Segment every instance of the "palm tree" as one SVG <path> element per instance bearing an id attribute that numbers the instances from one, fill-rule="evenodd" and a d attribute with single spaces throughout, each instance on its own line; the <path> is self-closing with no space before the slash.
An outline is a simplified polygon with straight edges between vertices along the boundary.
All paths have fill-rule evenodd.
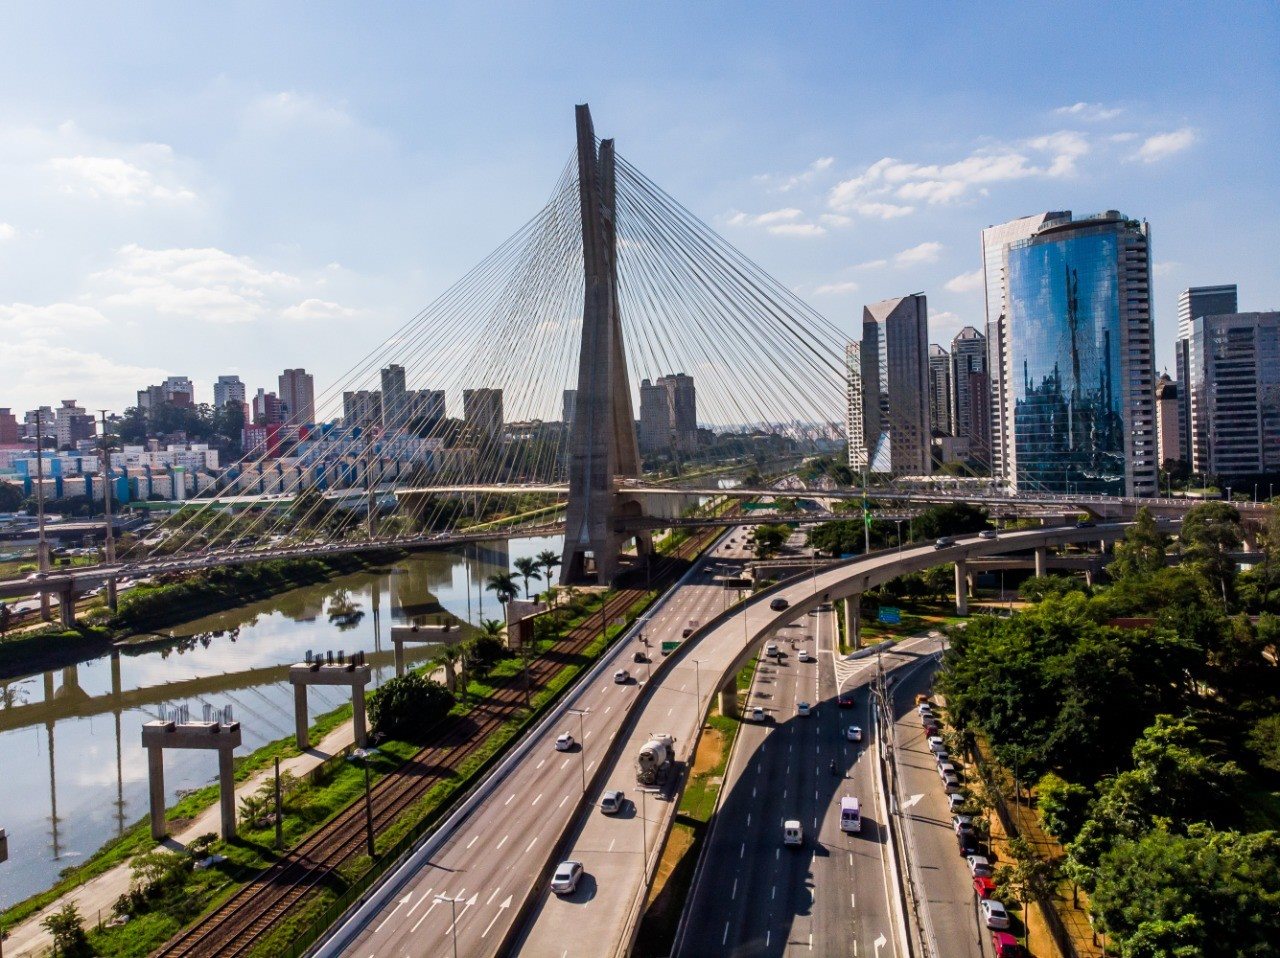
<path id="1" fill-rule="evenodd" d="M 539 560 L 532 557 L 520 557 L 515 560 L 513 564 L 517 572 L 523 579 L 527 599 L 531 597 L 529 586 L 530 579 L 541 580 L 538 570 L 540 566 Z"/>
<path id="2" fill-rule="evenodd" d="M 545 580 L 548 585 L 548 591 L 550 591 L 552 584 L 552 574 L 555 568 L 562 564 L 560 556 L 553 550 L 548 549 L 542 551 L 537 555 L 536 560 L 539 566 L 545 570 Z"/>
<path id="3" fill-rule="evenodd" d="M 461 643 L 449 643 L 441 646 L 431 660 L 431 664 L 443 667 L 445 674 L 445 683 L 448 690 L 452 693 L 458 694 L 460 687 L 464 694 L 466 687 L 465 664 Z M 459 672 L 463 680 L 459 686 Z"/>
<path id="4" fill-rule="evenodd" d="M 480 629 L 482 634 L 489 637 L 499 638 L 503 635 L 504 629 L 504 624 L 499 620 L 489 619 L 485 619 L 480 622 Z"/>
<path id="5" fill-rule="evenodd" d="M 512 599 L 518 596 L 519 588 L 515 581 L 513 576 L 508 573 L 497 573 L 488 578 L 486 586 L 487 590 L 494 592 L 504 611 L 503 620 L 506 621 L 506 604 Z"/>

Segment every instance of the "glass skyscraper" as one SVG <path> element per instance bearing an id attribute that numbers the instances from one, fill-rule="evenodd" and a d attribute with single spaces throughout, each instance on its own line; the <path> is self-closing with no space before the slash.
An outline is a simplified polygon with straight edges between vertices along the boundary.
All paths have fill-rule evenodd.
<path id="1" fill-rule="evenodd" d="M 1002 259 L 1003 289 L 1001 394 L 1005 397 L 1003 473 L 1016 490 L 1136 496 L 1155 494 L 1157 445 L 1154 416 L 1154 375 L 1151 326 L 1147 227 L 1112 211 L 1078 220 L 1047 223 L 1029 237 L 1004 244 Z"/>

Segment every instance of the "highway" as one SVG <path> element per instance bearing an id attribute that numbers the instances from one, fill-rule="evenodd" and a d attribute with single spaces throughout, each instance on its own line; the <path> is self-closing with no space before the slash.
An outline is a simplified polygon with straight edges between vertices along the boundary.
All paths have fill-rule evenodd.
<path id="1" fill-rule="evenodd" d="M 568 823 L 582 791 L 583 778 L 590 779 L 605 746 L 615 734 L 638 689 L 635 676 L 644 677 L 647 666 L 631 662 L 633 653 L 642 648 L 636 640 L 623 640 L 615 644 L 599 677 L 575 691 L 567 704 L 586 715 L 567 714 L 537 735 L 527 756 L 500 779 L 490 796 L 448 834 L 443 844 L 424 863 L 413 862 L 391 878 L 383 896 L 386 906 L 363 909 L 337 932 L 319 954 L 365 956 L 416 956 L 450 954 L 456 929 L 458 955 L 477 956 L 495 954 L 526 895 L 544 886 L 543 866 L 549 850 Z M 643 621 L 642 628 L 656 657 L 662 640 L 677 639 L 690 622 L 706 622 L 724 608 L 724 588 L 712 583 L 704 560 Z M 561 732 L 569 732 L 581 744 L 570 752 L 556 752 L 553 741 Z M 618 819 L 635 833 L 632 854 L 638 857 L 639 824 L 631 814 Z M 618 667 L 630 670 L 633 680 L 617 685 L 611 676 Z M 437 900 L 438 895 L 454 900 L 454 904 Z M 690 698 L 694 679 L 689 671 Z"/>
<path id="2" fill-rule="evenodd" d="M 779 632 L 789 639 L 794 631 L 799 648 L 813 649 L 811 636 L 817 627 L 817 663 L 800 663 L 792 653 L 778 667 L 762 665 L 747 706 L 760 705 L 775 717 L 763 725 L 747 721 L 742 726 L 726 776 L 725 789 L 674 954 L 681 956 L 716 954 L 739 956 L 785 955 L 793 947 L 819 954 L 876 954 L 876 940 L 882 940 L 880 955 L 898 957 L 896 892 L 884 830 L 886 810 L 874 770 L 876 741 L 867 687 L 876 673 L 875 657 L 846 660 L 834 650 L 835 615 L 826 611 Z M 864 823 L 860 833 L 844 833 L 839 829 L 840 799 L 846 795 L 859 798 Z M 913 639 L 882 658 L 886 671 L 917 662 L 914 653 L 936 643 Z M 798 818 L 806 830 L 803 848 L 782 848 L 781 821 Z M 838 709 L 835 696 L 840 689 L 857 691 L 854 709 Z M 809 718 L 795 715 L 795 703 L 799 698 L 818 705 Z M 852 723 L 864 730 L 862 743 L 849 742 L 844 732 Z M 835 758 L 839 776 L 831 774 L 829 763 Z"/>

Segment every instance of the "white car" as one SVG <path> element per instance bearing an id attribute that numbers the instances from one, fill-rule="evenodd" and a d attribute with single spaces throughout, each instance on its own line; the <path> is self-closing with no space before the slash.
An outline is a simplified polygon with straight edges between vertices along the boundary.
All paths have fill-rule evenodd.
<path id="1" fill-rule="evenodd" d="M 615 684 L 626 684 L 630 681 L 630 676 L 628 671 L 624 669 L 619 669 L 614 674 L 614 680 Z"/>
<path id="2" fill-rule="evenodd" d="M 967 798 L 961 791 L 956 791 L 948 794 L 948 801 L 950 810 L 955 812 L 966 804 Z"/>
<path id="3" fill-rule="evenodd" d="M 606 792 L 602 795 L 599 807 L 603 814 L 610 815 L 619 813 L 622 809 L 625 803 L 625 798 L 624 793 L 620 790 L 611 790 Z"/>
<path id="4" fill-rule="evenodd" d="M 551 882 L 551 890 L 558 895 L 572 894 L 576 889 L 583 873 L 583 863 L 576 861 L 571 860 L 560 863 L 557 867 Z"/>
<path id="5" fill-rule="evenodd" d="M 571 750 L 575 744 L 575 738 L 569 733 L 563 733 L 556 739 L 555 746 L 556 751 L 566 752 Z"/>
<path id="6" fill-rule="evenodd" d="M 979 855 L 969 855 L 965 857 L 972 877 L 990 877 L 993 873 L 993 869 L 989 861 L 985 856 Z"/>
<path id="7" fill-rule="evenodd" d="M 848 741 L 859 742 L 862 740 L 863 734 L 861 728 L 856 725 L 850 725 L 846 730 L 846 737 Z"/>
<path id="8" fill-rule="evenodd" d="M 808 662 L 812 660 L 809 653 L 806 649 L 799 649 L 797 655 L 798 660 L 803 663 Z"/>
<path id="9" fill-rule="evenodd" d="M 763 708 L 758 706 L 754 706 L 751 711 L 751 720 L 758 722 L 763 722 L 765 719 L 765 714 Z"/>
<path id="10" fill-rule="evenodd" d="M 990 899 L 983 899 L 980 904 L 981 911 L 987 928 L 998 930 L 1010 928 L 1010 919 L 1007 911 L 1001 902 Z"/>
<path id="11" fill-rule="evenodd" d="M 929 749 L 936 754 L 945 750 L 945 744 L 943 739 L 939 736 L 931 736 L 928 740 Z"/>
<path id="12" fill-rule="evenodd" d="M 809 716 L 811 713 L 811 708 L 810 703 L 803 701 L 797 703 L 797 714 L 800 716 Z"/>

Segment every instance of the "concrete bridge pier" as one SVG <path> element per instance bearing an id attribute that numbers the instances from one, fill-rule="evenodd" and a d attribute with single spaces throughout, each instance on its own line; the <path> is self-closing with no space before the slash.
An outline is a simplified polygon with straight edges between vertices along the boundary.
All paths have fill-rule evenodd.
<path id="1" fill-rule="evenodd" d="M 367 743 L 365 688 L 371 681 L 371 667 L 364 663 L 361 653 L 356 653 L 348 662 L 324 663 L 318 660 L 308 663 L 302 663 L 290 667 L 289 680 L 295 690 L 295 712 L 296 740 L 299 749 L 305 751 L 310 747 L 307 702 L 307 688 L 312 685 L 350 685 L 352 692 L 354 741 L 357 746 L 363 748 Z"/>
<path id="2" fill-rule="evenodd" d="M 969 597 L 967 563 L 964 559 L 958 559 L 955 563 L 955 603 L 956 615 L 967 616 L 968 612 L 968 601 Z"/>
<path id="3" fill-rule="evenodd" d="M 107 606 L 110 612 L 114 614 L 118 611 L 118 591 L 116 578 L 112 577 L 107 580 L 105 587 Z"/>
<path id="4" fill-rule="evenodd" d="M 860 621 L 861 593 L 856 593 L 843 600 L 843 608 L 845 624 L 845 632 L 852 651 L 860 649 Z"/>
<path id="5" fill-rule="evenodd" d="M 59 601 L 60 623 L 63 627 L 69 629 L 74 627 L 76 623 L 75 610 L 76 595 L 73 587 L 68 586 L 59 591 Z"/>
<path id="6" fill-rule="evenodd" d="M 409 644 L 443 645 L 452 642 L 460 642 L 462 638 L 461 630 L 442 625 L 415 625 L 411 626 L 393 626 L 391 632 L 396 678 L 405 675 L 406 667 L 404 645 Z"/>
<path id="7" fill-rule="evenodd" d="M 737 717 L 739 705 L 736 675 L 732 675 L 723 687 L 718 690 L 718 706 L 722 715 L 730 717 Z"/>
<path id="8" fill-rule="evenodd" d="M 218 754 L 220 796 L 221 834 L 224 841 L 234 837 L 236 829 L 233 752 L 241 743 L 241 730 L 238 721 L 223 725 L 217 722 L 177 723 L 170 721 L 150 721 L 142 727 L 142 744 L 147 751 L 148 763 L 151 833 L 154 839 L 163 840 L 166 834 L 163 764 L 163 749 L 168 748 L 216 750 Z"/>
<path id="9" fill-rule="evenodd" d="M 1035 577 L 1040 578 L 1044 577 L 1046 573 L 1047 557 L 1047 547 L 1039 547 L 1034 550 L 1035 564 Z"/>

